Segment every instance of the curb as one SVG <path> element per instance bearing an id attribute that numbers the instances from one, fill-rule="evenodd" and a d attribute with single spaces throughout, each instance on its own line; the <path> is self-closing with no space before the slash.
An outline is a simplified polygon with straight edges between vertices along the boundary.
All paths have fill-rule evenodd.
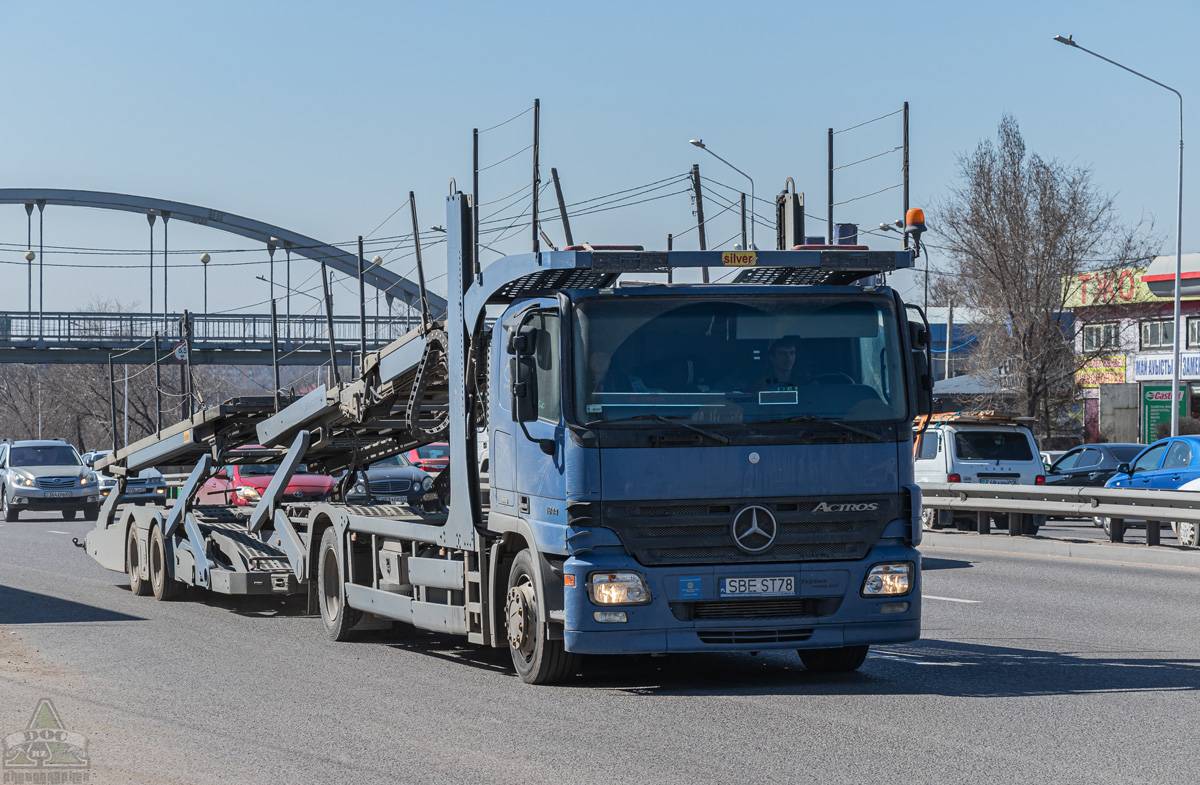
<path id="1" fill-rule="evenodd" d="M 1089 542 L 1036 536 L 982 535 L 966 532 L 927 532 L 923 536 L 921 548 L 941 548 L 970 551 L 982 551 L 1026 555 L 1084 559 L 1127 564 L 1187 568 L 1200 570 L 1200 550 L 1190 549 Z"/>

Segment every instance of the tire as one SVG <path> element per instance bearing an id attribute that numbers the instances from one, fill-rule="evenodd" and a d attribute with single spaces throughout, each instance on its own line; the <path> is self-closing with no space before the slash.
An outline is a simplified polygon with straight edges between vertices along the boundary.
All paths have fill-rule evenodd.
<path id="1" fill-rule="evenodd" d="M 68 521 L 76 519 L 76 510 L 63 510 L 61 513 L 63 519 Z"/>
<path id="2" fill-rule="evenodd" d="M 1099 517 L 1094 520 L 1100 521 L 1097 525 L 1101 527 L 1107 539 L 1111 539 L 1111 532 L 1110 519 L 1107 517 Z"/>
<path id="3" fill-rule="evenodd" d="M 84 508 L 84 518 L 88 520 L 97 520 L 99 517 L 100 509 L 100 505 L 89 505 Z"/>
<path id="4" fill-rule="evenodd" d="M 334 527 L 328 527 L 323 534 L 320 543 L 318 555 L 317 589 L 319 611 L 328 637 L 335 641 L 347 641 L 350 637 L 350 631 L 358 622 L 361 617 L 360 611 L 348 607 L 346 603 L 343 566 L 338 556 L 337 545 L 337 534 Z"/>
<path id="5" fill-rule="evenodd" d="M 8 498 L 6 492 L 0 495 L 0 507 L 3 511 L 3 517 L 6 522 L 14 522 L 18 520 L 19 516 L 19 510 L 9 504 Z"/>
<path id="6" fill-rule="evenodd" d="M 564 641 L 548 639 L 543 621 L 545 612 L 543 599 L 538 594 L 536 572 L 538 568 L 534 555 L 528 548 L 519 552 L 512 563 L 508 578 L 505 605 L 505 629 L 511 657 L 517 674 L 525 683 L 542 685 L 558 683 L 573 675 L 579 663 L 579 656 L 566 651 Z"/>
<path id="7" fill-rule="evenodd" d="M 823 649 L 799 649 L 798 653 L 802 662 L 807 670 L 816 672 L 831 673 L 850 672 L 858 669 L 864 662 L 869 649 L 869 645 L 858 645 L 839 648 Z"/>
<path id="8" fill-rule="evenodd" d="M 156 525 L 151 530 L 148 551 L 149 568 L 151 589 L 155 599 L 159 601 L 171 601 L 176 599 L 182 594 L 183 584 L 170 575 L 170 571 L 167 564 L 165 541 L 160 527 Z M 205 558 L 205 554 L 197 554 L 194 558 Z"/>
<path id="9" fill-rule="evenodd" d="M 126 540 L 126 556 L 127 572 L 131 592 L 136 596 L 147 596 L 151 594 L 150 580 L 145 580 L 140 577 L 140 568 L 141 560 L 138 546 L 137 529 L 136 525 L 130 525 Z"/>
<path id="10" fill-rule="evenodd" d="M 1175 525 L 1177 535 L 1180 545 L 1187 547 L 1197 547 L 1200 543 L 1200 525 L 1195 523 L 1179 522 Z"/>

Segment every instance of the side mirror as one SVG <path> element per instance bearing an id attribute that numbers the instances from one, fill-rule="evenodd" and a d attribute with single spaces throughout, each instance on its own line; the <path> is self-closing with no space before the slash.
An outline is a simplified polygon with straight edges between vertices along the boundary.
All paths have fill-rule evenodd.
<path id="1" fill-rule="evenodd" d="M 95 456 L 89 456 L 84 459 L 85 465 L 89 467 L 94 467 L 95 461 L 96 460 Z"/>
<path id="2" fill-rule="evenodd" d="M 1118 474 L 1124 474 L 1131 475 L 1132 473 L 1130 465 L 1127 463 L 1122 463 L 1118 465 L 1117 470 L 1116 470 Z"/>
<path id="3" fill-rule="evenodd" d="M 510 360 L 512 387 L 511 412 L 514 421 L 522 423 L 536 421 L 538 417 L 538 407 L 536 377 L 533 357 L 519 354 Z"/>
<path id="4" fill-rule="evenodd" d="M 213 474 L 213 479 L 228 480 L 229 478 L 228 472 L 226 470 L 222 469 Z"/>
<path id="5" fill-rule="evenodd" d="M 916 385 L 917 401 L 917 414 L 922 415 L 931 415 L 933 411 L 933 394 L 934 380 L 932 372 L 930 353 L 930 336 L 928 331 L 922 323 L 909 321 L 908 324 Z"/>

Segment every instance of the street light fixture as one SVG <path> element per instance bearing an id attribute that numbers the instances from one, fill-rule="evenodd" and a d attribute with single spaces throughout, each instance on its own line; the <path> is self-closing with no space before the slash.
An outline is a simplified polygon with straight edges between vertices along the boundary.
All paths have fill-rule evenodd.
<path id="1" fill-rule="evenodd" d="M 1182 249 L 1181 239 L 1183 202 L 1183 108 L 1182 95 L 1178 90 L 1106 57 L 1079 45 L 1072 37 L 1054 36 L 1055 41 L 1083 51 L 1163 88 L 1175 94 L 1179 102 L 1179 124 L 1180 130 L 1179 151 L 1176 244 L 1176 267 L 1174 285 L 1174 315 L 1173 338 L 1171 436 L 1178 436 L 1178 403 L 1174 400 L 1178 392 L 1180 377 L 1181 305 Z"/>
<path id="2" fill-rule="evenodd" d="M 746 250 L 757 250 L 754 240 L 755 222 L 755 210 L 754 181 L 750 176 L 730 163 L 726 160 L 715 153 L 704 144 L 702 140 L 693 139 L 688 141 L 692 145 L 707 152 L 746 178 L 750 181 L 751 195 L 751 215 L 750 238 L 750 248 Z"/>

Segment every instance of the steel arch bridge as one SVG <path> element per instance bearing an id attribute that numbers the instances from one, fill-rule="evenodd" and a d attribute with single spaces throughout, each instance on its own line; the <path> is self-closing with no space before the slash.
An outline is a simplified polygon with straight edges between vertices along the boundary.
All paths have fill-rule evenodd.
<path id="1" fill-rule="evenodd" d="M 337 247 L 278 226 L 207 207 L 149 197 L 108 192 L 65 189 L 0 188 L 0 204 L 25 204 L 27 211 L 53 205 L 120 211 L 180 220 L 234 234 L 325 265 L 352 278 L 358 277 L 358 257 Z M 106 362 L 108 352 L 135 344 L 145 338 L 123 328 L 113 335 L 108 329 L 77 330 L 71 325 L 45 332 L 46 318 L 63 323 L 64 317 L 85 315 L 20 312 L 0 315 L 0 362 Z M 243 340 L 227 333 L 209 347 L 197 346 L 195 356 L 202 362 L 263 362 L 263 338 L 260 324 L 254 335 L 246 335 Z M 419 307 L 420 293 L 418 284 L 382 268 L 364 269 L 363 282 L 410 307 Z M 339 343 L 358 342 L 356 323 L 340 325 L 335 336 Z M 445 313 L 446 300 L 430 292 L 426 295 L 433 314 Z M 313 352 L 297 351 L 289 362 L 312 362 L 320 350 L 318 345 Z M 146 313 L 141 320 L 150 331 L 155 315 Z M 106 315 L 96 314 L 90 317 L 103 321 Z M 138 324 L 136 315 L 130 315 L 132 324 Z M 281 336 L 287 349 L 289 336 Z M 262 317 L 248 317 L 260 321 Z"/>

